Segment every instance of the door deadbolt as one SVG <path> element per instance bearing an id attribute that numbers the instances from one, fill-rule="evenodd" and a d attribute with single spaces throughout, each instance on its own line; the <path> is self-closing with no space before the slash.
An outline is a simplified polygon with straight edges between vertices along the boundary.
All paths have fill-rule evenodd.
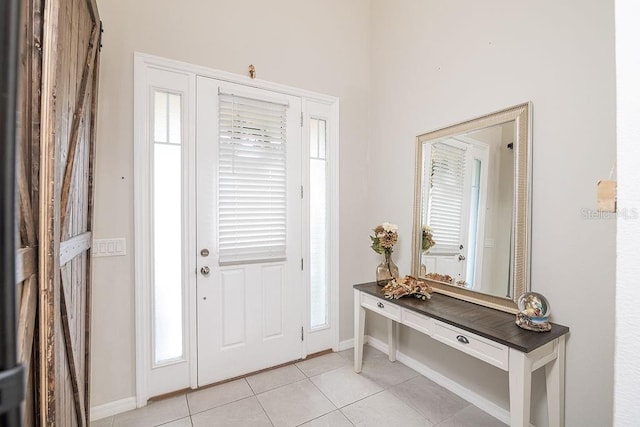
<path id="1" fill-rule="evenodd" d="M 206 257 L 209 256 L 210 253 L 208 249 L 205 248 L 201 250 L 200 253 L 202 257 Z"/>
<path id="2" fill-rule="evenodd" d="M 203 276 L 208 276 L 210 273 L 210 268 L 207 266 L 205 266 L 201 268 L 200 271 Z"/>

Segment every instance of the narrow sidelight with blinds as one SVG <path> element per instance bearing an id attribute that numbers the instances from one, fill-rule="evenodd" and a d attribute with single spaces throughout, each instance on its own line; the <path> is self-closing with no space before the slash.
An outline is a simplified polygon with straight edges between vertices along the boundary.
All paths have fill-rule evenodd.
<path id="1" fill-rule="evenodd" d="M 466 152 L 465 148 L 448 144 L 444 142 L 437 142 L 432 145 L 430 170 L 428 172 L 430 177 L 429 206 L 427 224 L 433 229 L 434 239 L 437 243 L 430 253 L 437 254 L 453 254 L 458 253 L 462 242 L 462 233 L 464 214 L 464 180 Z"/>
<path id="2" fill-rule="evenodd" d="M 286 157 L 286 117 L 287 105 L 229 94 L 220 93 L 219 98 L 219 151 L 218 210 L 219 264 L 230 264 L 282 260 L 286 258 L 287 184 Z"/>

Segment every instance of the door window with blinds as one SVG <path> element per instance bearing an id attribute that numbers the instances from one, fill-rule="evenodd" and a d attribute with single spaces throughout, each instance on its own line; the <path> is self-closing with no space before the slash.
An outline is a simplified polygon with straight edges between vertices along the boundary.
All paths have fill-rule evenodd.
<path id="1" fill-rule="evenodd" d="M 219 208 L 218 213 L 219 261 L 220 265 L 285 260 L 286 255 L 287 191 L 286 149 L 287 105 L 230 94 L 220 93 L 219 98 L 219 131 L 218 186 Z"/>
<path id="2" fill-rule="evenodd" d="M 428 165 L 429 186 L 427 220 L 427 224 L 432 228 L 434 239 L 437 243 L 431 251 L 432 255 L 441 254 L 454 254 L 458 253 L 465 237 L 465 219 L 468 213 L 468 204 L 465 197 L 466 145 L 445 141 L 433 143 L 430 151 L 431 161 L 424 164 Z"/>

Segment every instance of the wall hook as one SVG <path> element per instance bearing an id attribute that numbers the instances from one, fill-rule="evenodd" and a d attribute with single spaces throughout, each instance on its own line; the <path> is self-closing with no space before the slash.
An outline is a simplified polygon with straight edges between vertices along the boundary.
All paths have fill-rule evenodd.
<path id="1" fill-rule="evenodd" d="M 250 64 L 249 67 L 249 75 L 251 79 L 255 79 L 256 77 L 256 70 L 253 64 Z"/>

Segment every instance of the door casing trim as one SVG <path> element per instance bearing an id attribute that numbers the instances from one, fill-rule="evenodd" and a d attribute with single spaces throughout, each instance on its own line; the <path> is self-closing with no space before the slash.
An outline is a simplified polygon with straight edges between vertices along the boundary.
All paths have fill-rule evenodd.
<path id="1" fill-rule="evenodd" d="M 331 294 L 332 350 L 339 351 L 339 172 L 339 99 L 336 97 L 227 72 L 138 52 L 134 52 L 134 234 L 135 241 L 134 258 L 136 377 L 136 404 L 138 408 L 145 406 L 149 398 L 148 382 L 149 362 L 152 351 L 148 337 L 151 332 L 150 311 L 150 241 L 143 231 L 142 224 L 148 220 L 151 211 L 150 200 L 146 192 L 150 178 L 150 172 L 146 132 L 149 122 L 147 107 L 147 85 L 146 70 L 152 68 L 187 74 L 193 82 L 196 76 L 201 76 L 284 94 L 297 96 L 302 99 L 302 110 L 306 120 L 306 100 L 325 104 L 330 107 L 333 130 L 332 139 L 335 148 L 330 159 L 329 181 L 331 186 L 329 198 L 331 208 L 328 214 L 331 225 L 331 233 L 329 241 L 329 275 Z M 197 389 L 197 364 L 194 357 L 197 353 L 197 328 L 195 268 L 189 263 L 186 268 L 193 269 L 193 280 L 188 280 L 188 352 L 190 356 L 190 386 Z M 190 249 L 195 251 L 195 221 L 190 217 L 188 226 Z M 195 134 L 195 114 L 189 114 L 189 140 Z M 195 172 L 189 175 L 189 197 L 195 197 L 191 190 L 195 188 Z M 195 106 L 196 88 L 194 83 L 190 87 L 189 102 Z M 309 311 L 308 303 L 305 303 L 305 317 Z"/>

